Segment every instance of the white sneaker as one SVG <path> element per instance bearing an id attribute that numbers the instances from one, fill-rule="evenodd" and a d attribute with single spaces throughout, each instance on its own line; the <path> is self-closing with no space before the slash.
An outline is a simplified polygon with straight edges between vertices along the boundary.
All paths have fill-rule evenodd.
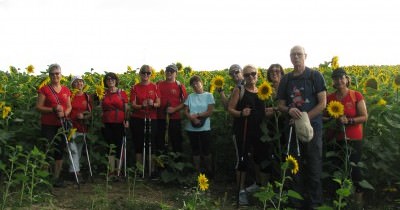
<path id="1" fill-rule="evenodd" d="M 246 205 L 250 204 L 248 202 L 247 192 L 245 190 L 241 190 L 239 193 L 239 205 L 244 206 L 242 205 Z"/>
<path id="2" fill-rule="evenodd" d="M 250 193 L 252 193 L 258 191 L 260 189 L 260 185 L 259 187 L 256 183 L 253 183 L 253 184 L 246 188 L 245 190 Z"/>

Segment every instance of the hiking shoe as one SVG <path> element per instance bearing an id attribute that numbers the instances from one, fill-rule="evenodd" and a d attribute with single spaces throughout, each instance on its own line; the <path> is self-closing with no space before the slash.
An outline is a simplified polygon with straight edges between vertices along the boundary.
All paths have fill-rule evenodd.
<path id="1" fill-rule="evenodd" d="M 246 188 L 245 190 L 250 193 L 252 193 L 258 191 L 260 188 L 260 186 L 255 183 L 253 183 L 253 184 Z"/>
<path id="2" fill-rule="evenodd" d="M 239 193 L 239 205 L 244 206 L 249 204 L 248 200 L 247 193 L 245 190 L 241 190 Z"/>
<path id="3" fill-rule="evenodd" d="M 53 187 L 57 188 L 61 188 L 65 187 L 64 182 L 62 179 L 58 178 L 58 180 L 57 178 L 53 184 Z"/>

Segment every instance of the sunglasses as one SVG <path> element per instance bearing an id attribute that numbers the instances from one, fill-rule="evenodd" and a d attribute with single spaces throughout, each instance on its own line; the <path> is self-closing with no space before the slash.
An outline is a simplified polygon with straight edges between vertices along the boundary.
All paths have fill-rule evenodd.
<path id="1" fill-rule="evenodd" d="M 108 81 L 113 81 L 117 79 L 110 77 L 109 77 L 105 80 Z"/>
<path id="2" fill-rule="evenodd" d="M 255 77 L 257 74 L 257 72 L 252 72 L 250 73 L 246 73 L 242 75 L 246 78 L 247 78 L 251 76 Z"/>
<path id="3" fill-rule="evenodd" d="M 140 74 L 145 75 L 151 75 L 151 72 L 147 72 L 143 71 L 144 72 L 140 72 Z"/>
<path id="4" fill-rule="evenodd" d="M 175 70 L 171 68 L 167 68 L 166 71 L 167 72 L 174 73 L 175 71 Z"/>
<path id="5" fill-rule="evenodd" d="M 236 75 L 240 73 L 240 71 L 234 71 L 233 73 L 232 71 L 230 75 L 232 76 Z"/>
<path id="6" fill-rule="evenodd" d="M 51 76 L 57 76 L 61 74 L 61 72 L 53 72 L 48 74 Z"/>

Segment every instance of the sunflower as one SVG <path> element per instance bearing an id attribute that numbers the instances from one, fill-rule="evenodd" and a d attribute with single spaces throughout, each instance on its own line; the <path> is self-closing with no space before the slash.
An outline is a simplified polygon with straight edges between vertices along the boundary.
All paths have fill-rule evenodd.
<path id="1" fill-rule="evenodd" d="M 400 86 L 400 75 L 399 74 L 395 76 L 394 81 L 394 86 L 395 88 L 399 88 Z"/>
<path id="2" fill-rule="evenodd" d="M 4 101 L 0 101 L 0 109 L 4 107 L 5 106 L 5 102 Z"/>
<path id="3" fill-rule="evenodd" d="M 210 84 L 209 90 L 211 94 L 213 94 L 216 88 L 214 84 Z"/>
<path id="4" fill-rule="evenodd" d="M 377 105 L 381 106 L 385 106 L 387 103 L 387 101 L 381 98 L 377 103 Z"/>
<path id="5" fill-rule="evenodd" d="M 128 73 L 129 72 L 132 71 L 132 67 L 128 65 L 127 68 Z"/>
<path id="6" fill-rule="evenodd" d="M 139 79 L 137 78 L 135 78 L 135 83 L 133 84 L 136 84 L 140 83 Z"/>
<path id="7" fill-rule="evenodd" d="M 77 92 L 78 94 L 79 90 L 80 89 L 74 88 L 73 88 L 71 92 L 72 92 L 71 95 L 71 99 L 73 99 Z"/>
<path id="8" fill-rule="evenodd" d="M 219 75 L 215 76 L 212 80 L 212 82 L 211 82 L 214 87 L 217 88 L 222 88 L 224 84 L 224 78 L 222 76 Z"/>
<path id="9" fill-rule="evenodd" d="M 293 174 L 297 174 L 299 170 L 299 166 L 297 161 L 293 156 L 289 155 L 286 157 L 286 161 L 288 164 L 288 168 L 291 169 L 291 173 Z"/>
<path id="10" fill-rule="evenodd" d="M 70 128 L 67 139 L 69 142 L 73 136 L 74 136 L 77 130 L 76 128 L 72 128 L 71 130 Z"/>
<path id="11" fill-rule="evenodd" d="M 368 91 L 367 90 L 367 87 L 373 89 L 378 90 L 378 80 L 374 77 L 372 76 L 370 77 L 365 81 L 364 86 L 364 92 Z"/>
<path id="12" fill-rule="evenodd" d="M 26 67 L 26 70 L 28 74 L 34 73 L 34 66 L 32 65 L 28 65 L 30 66 Z"/>
<path id="13" fill-rule="evenodd" d="M 330 102 L 327 107 L 328 114 L 332 117 L 336 119 L 343 115 L 344 113 L 344 107 L 342 103 L 334 100 Z"/>
<path id="14" fill-rule="evenodd" d="M 331 64 L 332 69 L 336 69 L 340 67 L 339 66 L 338 60 L 339 60 L 338 56 L 334 56 L 332 59 Z"/>
<path id="15" fill-rule="evenodd" d="M 265 100 L 271 97 L 273 92 L 272 86 L 271 86 L 269 82 L 264 81 L 258 88 L 258 92 L 257 94 L 259 99 L 264 101 Z"/>
<path id="16" fill-rule="evenodd" d="M 105 91 L 104 88 L 104 83 L 102 79 L 100 80 L 100 85 L 95 85 L 96 91 L 96 95 L 98 96 L 99 100 L 102 100 L 104 96 Z"/>
<path id="17" fill-rule="evenodd" d="M 87 92 L 89 90 L 90 86 L 89 85 L 85 85 L 82 91 L 85 92 Z"/>
<path id="18" fill-rule="evenodd" d="M 8 116 L 11 111 L 11 107 L 9 106 L 4 106 L 2 112 L 2 118 L 4 119 Z"/>
<path id="19" fill-rule="evenodd" d="M 208 189 L 209 187 L 208 180 L 204 174 L 199 174 L 198 179 L 198 183 L 200 190 L 204 191 Z"/>
<path id="20" fill-rule="evenodd" d="M 40 89 L 44 86 L 48 84 L 49 84 L 50 80 L 50 77 L 47 76 L 43 81 L 39 84 L 38 89 Z"/>

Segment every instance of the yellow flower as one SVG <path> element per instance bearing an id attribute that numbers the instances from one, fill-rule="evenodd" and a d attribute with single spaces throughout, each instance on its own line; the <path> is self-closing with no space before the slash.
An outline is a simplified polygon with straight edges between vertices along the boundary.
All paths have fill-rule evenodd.
<path id="1" fill-rule="evenodd" d="M 208 189 L 209 187 L 208 180 L 204 174 L 200 174 L 198 177 L 198 183 L 200 190 L 204 191 Z"/>
<path id="2" fill-rule="evenodd" d="M 68 134 L 67 140 L 70 141 L 71 139 L 75 134 L 77 129 L 76 128 L 72 128 L 72 130 L 71 128 Z"/>
<path id="3" fill-rule="evenodd" d="M 127 68 L 128 73 L 129 72 L 132 71 L 132 67 L 128 65 Z"/>
<path id="4" fill-rule="evenodd" d="M 5 102 L 4 101 L 0 101 L 0 109 L 4 107 L 5 106 Z"/>
<path id="5" fill-rule="evenodd" d="M 85 92 L 87 92 L 89 90 L 90 86 L 89 85 L 85 85 L 82 91 Z"/>
<path id="6" fill-rule="evenodd" d="M 101 80 L 100 85 L 95 85 L 96 91 L 96 95 L 98 96 L 99 100 L 102 100 L 104 96 L 105 91 L 104 88 L 104 82 L 102 78 Z"/>
<path id="7" fill-rule="evenodd" d="M 34 73 L 34 66 L 33 65 L 29 65 L 26 69 L 28 74 Z"/>
<path id="8" fill-rule="evenodd" d="M 72 100 L 76 94 L 78 91 L 79 93 L 79 89 L 75 88 L 72 89 L 71 98 L 71 102 Z"/>
<path id="9" fill-rule="evenodd" d="M 271 97 L 273 92 L 272 86 L 271 86 L 269 82 L 264 81 L 258 88 L 258 92 L 257 94 L 259 99 L 261 100 L 265 100 Z"/>
<path id="10" fill-rule="evenodd" d="M 400 86 L 400 75 L 396 75 L 394 79 L 394 86 L 395 88 L 399 88 Z"/>
<path id="11" fill-rule="evenodd" d="M 331 101 L 327 106 L 327 110 L 329 115 L 334 118 L 336 119 L 343 115 L 344 113 L 344 107 L 342 103 L 334 100 L 335 101 Z"/>
<path id="12" fill-rule="evenodd" d="M 378 90 L 378 82 L 376 78 L 374 77 L 370 77 L 365 81 L 364 86 L 364 92 L 368 91 L 367 90 L 367 86 L 368 87 L 372 89 Z"/>
<path id="13" fill-rule="evenodd" d="M 297 174 L 299 170 L 299 166 L 297 161 L 293 156 L 289 155 L 286 158 L 286 162 L 288 163 L 289 167 L 290 170 L 291 168 L 291 173 L 293 174 Z"/>
<path id="14" fill-rule="evenodd" d="M 212 93 L 213 94 L 216 88 L 213 83 L 212 85 L 211 83 L 210 88 L 210 93 Z"/>
<path id="15" fill-rule="evenodd" d="M 135 78 L 135 84 L 139 84 L 140 82 L 138 78 L 136 76 Z"/>
<path id="16" fill-rule="evenodd" d="M 377 105 L 381 106 L 385 106 L 387 103 L 387 101 L 383 99 L 380 99 L 377 103 Z"/>
<path id="17" fill-rule="evenodd" d="M 332 69 L 336 69 L 339 68 L 338 57 L 339 56 L 335 56 L 332 58 L 331 65 Z"/>
<path id="18" fill-rule="evenodd" d="M 50 80 L 50 77 L 47 76 L 40 84 L 38 88 L 39 89 L 40 89 L 44 86 L 48 84 L 49 84 Z"/>
<path id="19" fill-rule="evenodd" d="M 157 75 L 153 67 L 149 67 L 151 68 L 151 78 L 150 76 L 151 80 L 154 80 L 155 79 Z"/>
<path id="20" fill-rule="evenodd" d="M 212 85 L 216 88 L 222 88 L 224 84 L 224 78 L 222 76 L 218 75 L 214 77 L 211 83 L 212 83 Z"/>
<path id="21" fill-rule="evenodd" d="M 11 111 L 11 107 L 7 106 L 4 106 L 2 112 L 2 118 L 4 119 L 8 116 Z"/>

